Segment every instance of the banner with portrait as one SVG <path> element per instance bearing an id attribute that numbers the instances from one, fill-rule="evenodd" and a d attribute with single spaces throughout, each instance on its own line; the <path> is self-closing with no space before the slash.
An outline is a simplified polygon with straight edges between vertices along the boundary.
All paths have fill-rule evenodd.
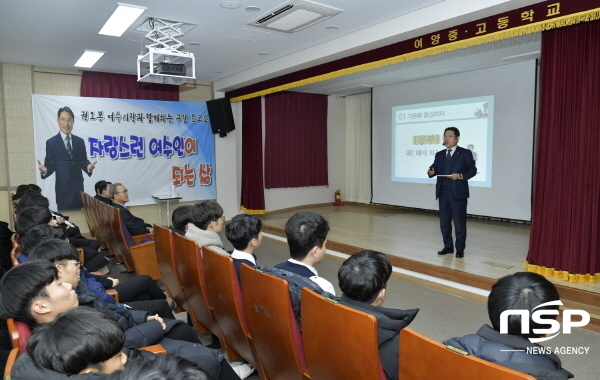
<path id="1" fill-rule="evenodd" d="M 32 99 L 36 163 L 37 183 L 50 201 L 50 209 L 57 209 L 62 200 L 62 209 L 77 209 L 63 202 L 83 190 L 89 194 L 95 194 L 94 185 L 97 181 L 104 180 L 114 183 L 120 182 L 129 189 L 129 205 L 141 205 L 155 203 L 152 195 L 168 195 L 177 194 L 185 201 L 216 199 L 214 135 L 212 133 L 206 103 L 177 102 L 41 95 L 33 94 Z"/>

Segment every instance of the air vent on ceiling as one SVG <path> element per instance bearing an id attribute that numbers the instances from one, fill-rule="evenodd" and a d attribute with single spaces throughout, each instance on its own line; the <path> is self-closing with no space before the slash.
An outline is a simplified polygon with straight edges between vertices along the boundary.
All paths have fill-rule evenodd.
<path id="1" fill-rule="evenodd" d="M 332 17 L 344 11 L 343 10 L 308 0 L 291 0 L 273 9 L 250 22 L 248 25 L 273 30 L 289 33 L 293 33 Z"/>

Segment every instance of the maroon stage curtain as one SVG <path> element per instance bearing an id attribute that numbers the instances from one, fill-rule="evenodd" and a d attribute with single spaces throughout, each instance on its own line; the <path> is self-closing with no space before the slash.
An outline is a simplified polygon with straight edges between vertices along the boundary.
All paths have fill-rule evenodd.
<path id="1" fill-rule="evenodd" d="M 265 205 L 263 175 L 262 113 L 261 101 L 261 97 L 256 97 L 242 102 L 242 179 L 241 202 L 242 209 L 247 213 L 258 214 L 263 214 L 265 211 Z"/>
<path id="2" fill-rule="evenodd" d="M 600 145 L 600 22 L 596 21 L 543 32 L 542 43 L 541 91 L 532 225 L 528 258 L 529 270 L 575 282 L 596 281 L 582 275 L 600 273 Z"/>
<path id="3" fill-rule="evenodd" d="M 179 101 L 179 86 L 171 85 L 149 83 L 137 82 L 137 75 L 132 75 L 118 74 L 83 71 L 82 78 L 80 96 L 85 97 L 98 97 L 109 98 L 132 99 L 150 100 L 173 101 Z"/>
<path id="4" fill-rule="evenodd" d="M 319 186 L 328 184 L 327 132 L 327 95 L 287 92 L 282 92 L 265 96 L 265 188 Z"/>

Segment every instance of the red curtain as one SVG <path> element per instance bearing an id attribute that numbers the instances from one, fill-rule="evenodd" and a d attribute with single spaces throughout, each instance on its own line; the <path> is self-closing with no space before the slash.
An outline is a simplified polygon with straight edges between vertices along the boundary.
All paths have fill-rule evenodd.
<path id="1" fill-rule="evenodd" d="M 265 96 L 265 188 L 319 186 L 328 184 L 327 132 L 327 95 L 287 92 L 282 92 Z"/>
<path id="2" fill-rule="evenodd" d="M 262 214 L 265 210 L 265 205 L 263 175 L 262 120 L 261 97 L 256 97 L 242 102 L 242 177 L 241 206 L 247 213 Z"/>
<path id="3" fill-rule="evenodd" d="M 543 32 L 542 43 L 541 91 L 532 225 L 528 258 L 528 264 L 538 265 L 537 272 L 545 271 L 546 276 L 553 272 L 540 267 L 552 268 L 556 271 L 567 271 L 572 275 L 600 273 L 600 152 L 599 148 L 600 134 L 600 22 L 596 21 Z"/>
<path id="4" fill-rule="evenodd" d="M 154 100 L 169 101 L 179 101 L 179 86 L 171 85 L 137 82 L 137 75 L 132 75 L 118 74 L 84 71 L 82 77 L 80 96 L 85 97 L 98 97 L 128 99 Z"/>

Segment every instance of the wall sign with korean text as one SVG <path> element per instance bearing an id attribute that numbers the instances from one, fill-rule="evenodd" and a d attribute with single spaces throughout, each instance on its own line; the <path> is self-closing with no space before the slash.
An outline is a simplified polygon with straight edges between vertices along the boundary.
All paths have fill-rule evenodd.
<path id="1" fill-rule="evenodd" d="M 172 185 L 184 201 L 216 199 L 214 139 L 205 103 L 178 102 L 38 95 L 34 94 L 32 99 L 36 163 L 37 183 L 50 201 L 51 209 L 55 209 L 57 197 L 62 197 L 64 192 L 80 191 L 80 187 L 89 194 L 94 194 L 94 184 L 98 181 L 121 182 L 129 189 L 130 205 L 154 204 L 152 195 L 171 195 Z M 73 113 L 73 118 L 68 112 L 56 113 L 67 106 Z M 68 187 L 62 186 L 66 182 L 70 183 Z M 85 144 L 85 157 L 82 150 Z"/>

